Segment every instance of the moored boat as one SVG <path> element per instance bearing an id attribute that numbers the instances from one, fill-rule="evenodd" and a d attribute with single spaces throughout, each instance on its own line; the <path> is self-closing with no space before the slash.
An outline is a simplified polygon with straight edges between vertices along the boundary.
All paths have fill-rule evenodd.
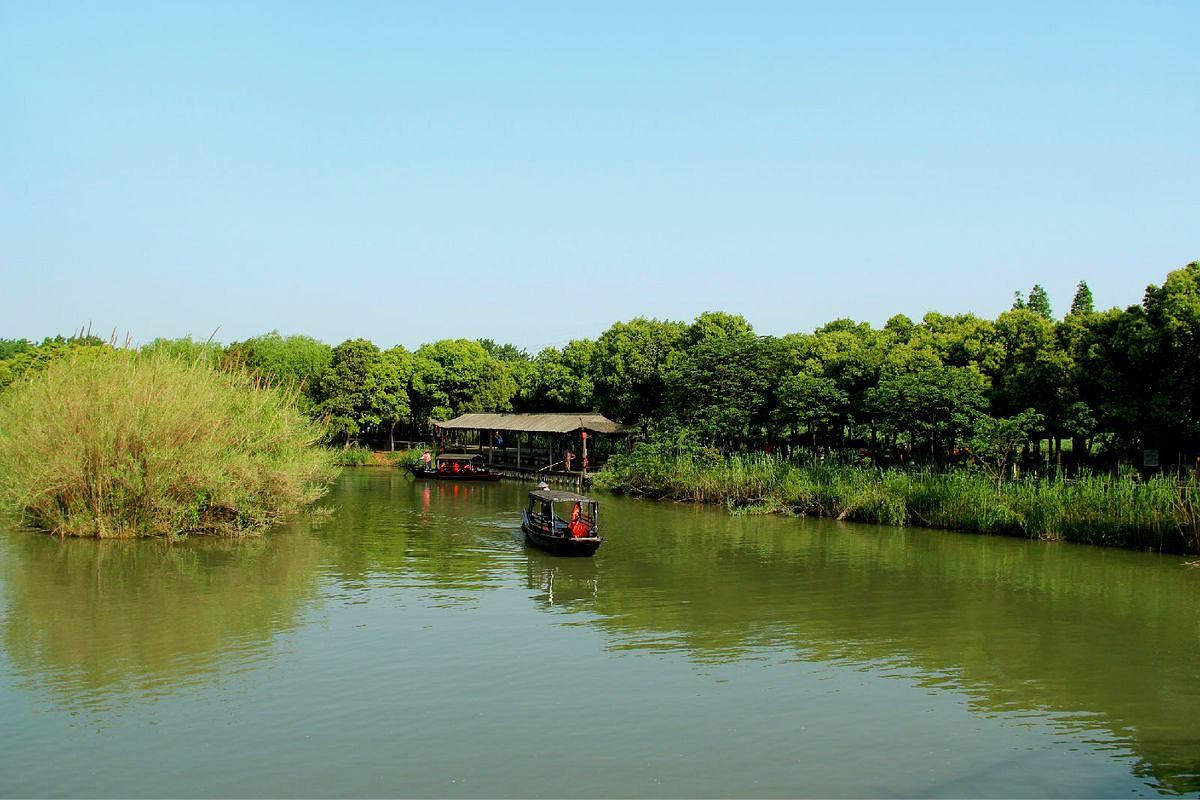
<path id="1" fill-rule="evenodd" d="M 502 476 L 501 472 L 488 468 L 479 454 L 442 454 L 437 456 L 430 468 L 418 467 L 409 467 L 409 471 L 416 477 L 439 480 L 470 481 L 498 481 Z"/>
<path id="2" fill-rule="evenodd" d="M 598 528 L 598 502 L 582 495 L 571 492 L 540 488 L 530 492 L 527 505 L 523 512 L 522 528 L 526 537 L 531 543 L 548 551 L 561 555 L 592 556 L 603 541 Z"/>

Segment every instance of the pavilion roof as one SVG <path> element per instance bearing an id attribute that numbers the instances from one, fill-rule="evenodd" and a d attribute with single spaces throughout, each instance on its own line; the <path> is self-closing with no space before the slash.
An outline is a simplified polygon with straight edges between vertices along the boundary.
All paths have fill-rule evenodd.
<path id="1" fill-rule="evenodd" d="M 444 430 L 493 430 L 515 432 L 546 433 L 566 434 L 581 430 L 604 434 L 617 434 L 626 432 L 626 427 L 607 418 L 603 414 L 587 412 L 563 412 L 559 413 L 468 413 L 447 421 L 433 421 L 433 425 Z"/>

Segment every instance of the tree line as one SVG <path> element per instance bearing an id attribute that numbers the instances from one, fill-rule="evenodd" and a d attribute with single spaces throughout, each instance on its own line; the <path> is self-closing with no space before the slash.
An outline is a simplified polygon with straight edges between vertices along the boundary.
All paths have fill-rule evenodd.
<path id="1" fill-rule="evenodd" d="M 268 379 L 298 386 L 307 412 L 325 422 L 331 440 L 346 445 L 364 438 L 378 443 L 428 435 L 428 422 L 470 411 L 595 411 L 637 427 L 641 433 L 731 451 L 804 447 L 819 451 L 854 452 L 877 463 L 907 461 L 944 464 L 967 456 L 989 459 L 1000 467 L 1022 457 L 1096 466 L 1140 458 L 1142 449 L 1157 449 L 1164 464 L 1193 458 L 1200 450 L 1200 262 L 1193 262 L 1148 288 L 1140 305 L 1096 311 L 1087 282 L 1080 282 L 1067 312 L 1056 319 L 1044 288 L 1035 286 L 995 319 L 929 312 L 919 322 L 897 314 L 881 328 L 841 318 L 808 333 L 761 337 L 741 315 L 708 311 L 690 323 L 642 318 L 616 323 L 594 339 L 581 339 L 533 353 L 491 340 L 441 340 L 410 350 L 400 346 L 384 349 L 362 338 L 331 346 L 307 336 L 271 333 L 226 345 L 182 339 L 157 339 L 142 348 L 206 360 L 223 370 L 249 370 Z M 0 340 L 0 389 L 70 346 L 100 346 L 98 340 L 54 338 L 37 345 L 24 340 Z"/>

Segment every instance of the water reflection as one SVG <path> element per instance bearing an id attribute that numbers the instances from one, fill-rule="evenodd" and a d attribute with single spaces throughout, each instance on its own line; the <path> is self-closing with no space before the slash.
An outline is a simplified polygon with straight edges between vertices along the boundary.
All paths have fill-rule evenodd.
<path id="1" fill-rule="evenodd" d="M 581 615 L 578 621 L 604 631 L 614 652 L 643 651 L 683 652 L 699 664 L 729 664 L 783 651 L 806 661 L 893 674 L 931 691 L 954 690 L 965 694 L 975 715 L 1055 722 L 1065 732 L 1107 750 L 1136 753 L 1139 773 L 1162 791 L 1187 792 L 1200 788 L 1200 740 L 1193 727 L 1200 714 L 1200 582 L 1175 559 L 1142 554 L 911 529 L 887 529 L 804 519 L 734 518 L 711 509 L 605 497 L 606 543 L 593 559 L 563 559 L 513 545 L 519 538 L 517 515 L 524 489 L 507 485 L 464 496 L 438 486 L 416 487 L 423 529 L 419 544 L 407 542 L 408 570 L 462 586 L 499 586 L 514 570 L 540 609 Z"/>
<path id="2" fill-rule="evenodd" d="M 1164 792 L 1200 791 L 1200 685 L 1200 576 L 1168 557 L 1003 539 L 780 518 L 732 518 L 718 510 L 603 496 L 606 543 L 593 559 L 562 559 L 524 545 L 518 518 L 528 487 L 412 481 L 393 470 L 349 472 L 328 499 L 336 514 L 314 530 L 304 525 L 248 542 L 196 539 L 177 547 L 151 542 L 63 542 L 32 534 L 0 535 L 4 651 L 25 687 L 48 687 L 59 706 L 88 706 L 170 692 L 233 671 L 275 665 L 279 634 L 294 630 L 300 659 L 277 706 L 262 689 L 263 709 L 287 729 L 294 696 L 310 697 L 353 754 L 398 733 L 392 709 L 404 709 L 426 726 L 410 748 L 441 736 L 465 746 L 460 730 L 475 730 L 483 713 L 506 731 L 522 709 L 544 701 L 543 663 L 564 663 L 596 683 L 596 696 L 618 696 L 648 677 L 644 654 L 730 683 L 756 685 L 749 674 L 780 663 L 804 666 L 792 674 L 813 682 L 882 674 L 922 695 L 964 696 L 974 719 L 1053 728 L 1065 749 L 1085 745 L 1118 759 L 1134 759 L 1136 773 Z M 906 711 L 878 708 L 877 724 L 904 729 Z M 800 719 L 813 710 L 793 693 L 786 713 Z M 856 732 L 830 728 L 820 740 L 858 741 Z M 436 727 L 449 707 L 457 712 L 462 729 Z M 992 769 L 1012 768 L 1000 753 Z M 323 613 L 305 618 L 304 610 L 320 604 Z M 384 784 L 363 792 L 389 794 Z"/>
<path id="3" fill-rule="evenodd" d="M 594 560 L 577 558 L 567 559 L 542 556 L 530 551 L 525 562 L 525 587 L 534 590 L 537 603 L 547 608 L 594 608 L 600 593 L 600 574 Z"/>
<path id="4" fill-rule="evenodd" d="M 1200 581 L 1175 558 L 918 530 L 883 529 L 810 520 L 734 519 L 702 509 L 614 500 L 605 504 L 610 530 L 620 531 L 601 564 L 605 581 L 592 606 L 592 623 L 613 634 L 614 647 L 684 650 L 699 662 L 730 661 L 762 648 L 787 648 L 806 660 L 890 670 L 931 690 L 951 688 L 965 693 L 977 715 L 1021 714 L 1061 721 L 1065 731 L 1092 732 L 1103 747 L 1134 750 L 1140 758 L 1139 772 L 1164 790 L 1186 792 L 1200 788 L 1200 738 L 1193 725 L 1200 715 Z"/>
<path id="5" fill-rule="evenodd" d="M 399 588 L 416 585 L 456 590 L 466 602 L 473 602 L 480 590 L 495 586 L 511 574 L 511 556 L 521 553 L 519 540 L 513 537 L 508 510 L 498 503 L 499 486 L 427 481 L 416 482 L 396 471 L 374 471 L 342 481 L 326 501 L 337 510 L 333 518 L 316 532 L 319 538 L 331 546 L 331 561 L 325 569 L 344 586 L 368 588 L 374 578 Z"/>
<path id="6" fill-rule="evenodd" d="M 6 653 L 27 683 L 48 688 L 63 705 L 101 709 L 128 698 L 151 698 L 252 666 L 271 656 L 273 637 L 294 627 L 303 609 L 316 598 L 315 571 L 320 544 L 310 536 L 296 532 L 239 541 L 198 537 L 179 544 L 142 541 L 59 540 L 39 534 L 22 532 L 0 538 L 0 564 L 6 608 L 0 628 Z"/>

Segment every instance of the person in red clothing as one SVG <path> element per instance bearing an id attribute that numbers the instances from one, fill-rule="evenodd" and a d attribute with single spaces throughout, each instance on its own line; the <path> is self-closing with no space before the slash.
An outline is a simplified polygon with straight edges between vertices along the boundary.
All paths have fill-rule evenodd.
<path id="1" fill-rule="evenodd" d="M 581 518 L 581 504 L 577 501 L 572 510 L 569 528 L 572 536 L 576 538 L 586 536 L 588 532 L 588 526 Z"/>

